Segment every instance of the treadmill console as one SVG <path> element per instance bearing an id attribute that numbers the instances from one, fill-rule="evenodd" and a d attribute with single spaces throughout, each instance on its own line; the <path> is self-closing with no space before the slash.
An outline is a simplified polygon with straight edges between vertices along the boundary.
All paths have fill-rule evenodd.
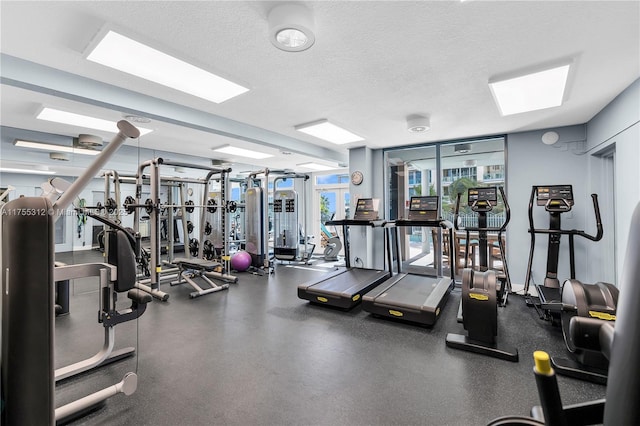
<path id="1" fill-rule="evenodd" d="M 354 220 L 373 221 L 379 219 L 378 209 L 379 203 L 379 199 L 369 198 L 362 198 L 358 199 L 354 216 Z"/>
<path id="2" fill-rule="evenodd" d="M 538 206 L 544 206 L 546 211 L 553 212 L 569 212 L 574 204 L 573 194 L 571 185 L 553 185 L 551 186 L 536 186 L 536 198 Z"/>
<path id="3" fill-rule="evenodd" d="M 439 196 L 412 196 L 410 202 L 410 206 L 408 216 L 408 220 L 438 220 L 439 206 Z"/>
<path id="4" fill-rule="evenodd" d="M 497 187 L 481 187 L 477 188 L 470 188 L 468 191 L 468 205 L 476 212 L 486 212 L 491 211 L 493 207 L 497 205 Z"/>

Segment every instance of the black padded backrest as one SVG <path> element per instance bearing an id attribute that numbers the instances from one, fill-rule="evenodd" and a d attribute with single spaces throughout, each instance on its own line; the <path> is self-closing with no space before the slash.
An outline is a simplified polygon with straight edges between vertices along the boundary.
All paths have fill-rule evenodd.
<path id="1" fill-rule="evenodd" d="M 614 332 L 614 338 L 610 361 L 604 418 L 604 425 L 625 425 L 640 424 L 640 373 L 639 369 L 640 355 L 640 211 L 640 202 L 636 207 L 632 217 L 620 286 L 620 295 Z"/>
<path id="2" fill-rule="evenodd" d="M 114 287 L 116 292 L 126 292 L 134 287 L 136 279 L 136 264 L 134 251 L 127 236 L 124 231 L 121 230 L 109 231 L 108 257 L 108 263 L 117 267 L 117 280 Z"/>

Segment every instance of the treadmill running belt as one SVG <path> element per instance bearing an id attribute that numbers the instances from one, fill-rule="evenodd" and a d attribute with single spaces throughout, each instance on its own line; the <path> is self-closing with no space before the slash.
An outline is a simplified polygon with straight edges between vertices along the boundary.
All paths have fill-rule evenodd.
<path id="1" fill-rule="evenodd" d="M 444 305 L 452 288 L 452 280 L 448 278 L 437 278 L 408 274 L 401 274 L 393 277 L 374 290 L 365 295 L 363 299 L 363 309 L 368 312 L 379 315 L 432 326 L 436 321 L 441 309 Z"/>
<path id="2" fill-rule="evenodd" d="M 388 271 L 372 269 L 357 268 L 353 268 L 336 273 L 328 274 L 324 276 L 319 280 L 304 284 L 298 286 L 298 297 L 316 303 L 320 303 L 345 309 L 349 309 L 361 302 L 361 296 L 373 288 L 387 279 L 390 275 Z"/>

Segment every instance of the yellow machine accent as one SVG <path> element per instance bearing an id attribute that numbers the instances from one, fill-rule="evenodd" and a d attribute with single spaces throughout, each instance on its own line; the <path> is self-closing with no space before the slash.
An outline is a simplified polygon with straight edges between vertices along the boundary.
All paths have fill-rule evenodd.
<path id="1" fill-rule="evenodd" d="M 547 352 L 541 351 L 535 351 L 533 354 L 535 366 L 535 371 L 540 374 L 549 375 L 553 374 L 553 370 L 551 367 L 550 358 Z"/>
<path id="2" fill-rule="evenodd" d="M 590 317 L 608 321 L 615 321 L 617 316 L 609 313 L 596 311 L 595 311 L 588 311 Z"/>
<path id="3" fill-rule="evenodd" d="M 222 260 L 226 261 L 230 261 L 231 260 L 231 256 L 227 255 L 223 256 L 222 255 Z"/>
<path id="4" fill-rule="evenodd" d="M 352 301 L 354 301 L 354 302 L 360 299 L 360 294 L 357 294 L 352 297 Z"/>
<path id="5" fill-rule="evenodd" d="M 389 314 L 390 314 L 397 317 L 402 317 L 404 314 L 402 312 L 395 310 L 389 310 Z"/>
<path id="6" fill-rule="evenodd" d="M 159 273 L 161 273 L 162 269 L 162 268 L 161 266 L 157 266 L 156 268 L 156 272 Z"/>
<path id="7" fill-rule="evenodd" d="M 328 302 L 328 299 L 324 297 L 319 296 L 318 295 L 317 300 L 324 303 Z"/>
<path id="8" fill-rule="evenodd" d="M 484 294 L 476 293 L 469 293 L 469 297 L 472 299 L 478 300 L 481 301 L 485 301 L 489 300 L 489 296 Z"/>

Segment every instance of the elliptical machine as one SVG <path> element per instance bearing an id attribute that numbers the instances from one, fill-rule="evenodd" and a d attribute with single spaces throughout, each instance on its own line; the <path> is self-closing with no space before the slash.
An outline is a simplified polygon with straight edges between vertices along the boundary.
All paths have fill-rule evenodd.
<path id="1" fill-rule="evenodd" d="M 465 227 L 466 236 L 465 253 L 469 253 L 470 231 L 478 232 L 479 269 L 468 268 L 466 260 L 462 275 L 462 296 L 461 300 L 462 318 L 464 329 L 468 332 L 467 336 L 449 333 L 446 338 L 446 346 L 454 348 L 482 354 L 514 362 L 518 362 L 518 353 L 517 349 L 498 344 L 497 339 L 497 305 L 505 306 L 511 285 L 502 236 L 510 220 L 510 209 L 502 187 L 487 187 L 468 189 L 468 204 L 474 212 L 478 213 L 478 227 Z M 488 232 L 497 232 L 503 273 L 499 274 L 488 268 Z M 500 227 L 488 227 L 487 222 L 487 215 L 497 204 L 497 196 L 498 188 L 505 207 L 505 220 Z M 454 219 L 455 228 L 459 231 L 458 220 L 461 194 L 458 194 Z"/>
<path id="2" fill-rule="evenodd" d="M 575 316 L 593 318 L 604 321 L 615 321 L 619 290 L 612 284 L 600 282 L 593 284 L 585 284 L 575 279 L 575 266 L 574 237 L 579 236 L 595 242 L 602 240 L 603 232 L 597 195 L 591 193 L 597 230 L 595 235 L 591 235 L 582 230 L 573 229 L 565 230 L 561 228 L 561 214 L 571 211 L 574 204 L 572 185 L 553 185 L 551 186 L 533 186 L 529 204 L 529 232 L 531 236 L 531 245 L 524 291 L 528 304 L 536 309 L 541 319 L 550 320 L 552 324 L 561 326 L 567 349 L 573 356 L 575 360 L 555 357 L 550 358 L 552 363 L 559 374 L 602 384 L 606 384 L 608 362 L 601 352 L 578 348 L 573 341 L 569 329 L 570 319 Z M 542 285 L 534 283 L 538 294 L 539 302 L 533 301 L 529 293 L 536 234 L 545 234 L 549 236 L 545 279 Z M 567 235 L 569 239 L 570 278 L 560 285 L 557 274 L 561 235 Z M 534 198 L 537 206 L 543 206 L 549 214 L 549 229 L 535 228 L 533 217 Z"/>

